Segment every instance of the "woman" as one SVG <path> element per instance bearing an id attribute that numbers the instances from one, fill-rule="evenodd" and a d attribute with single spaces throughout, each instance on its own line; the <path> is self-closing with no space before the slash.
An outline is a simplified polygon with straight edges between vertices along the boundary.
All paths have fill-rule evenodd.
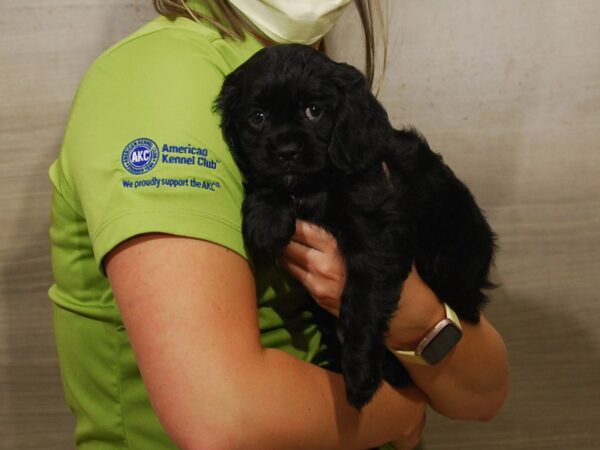
<path id="1" fill-rule="evenodd" d="M 231 449 L 264 449 L 371 448 L 393 440 L 398 448 L 414 448 L 420 437 L 427 403 L 446 416 L 463 419 L 488 419 L 498 411 L 507 390 L 506 354 L 501 338 L 484 317 L 479 325 L 463 324 L 463 339 L 435 367 L 404 362 L 418 387 L 398 391 L 385 384 L 360 414 L 346 403 L 342 377 L 319 367 L 325 349 L 314 321 L 313 305 L 304 300 L 298 285 L 278 268 L 255 281 L 245 253 L 240 231 L 241 177 L 224 143 L 211 105 L 226 75 L 264 45 L 292 40 L 308 44 L 317 43 L 349 1 L 321 2 L 187 1 L 154 0 L 158 11 L 175 20 L 160 17 L 105 52 L 86 73 L 75 98 L 61 153 L 49 171 L 53 184 L 52 258 L 55 283 L 50 290 L 58 350 L 66 397 L 77 418 L 76 443 L 80 449 Z M 306 287 L 320 306 L 336 314 L 346 271 L 331 235 L 300 221 L 293 241 L 281 257 L 282 265 Z M 414 271 L 402 290 L 401 305 L 390 326 L 388 345 L 393 349 L 411 349 L 444 317 L 444 307 Z M 307 20 L 303 6 L 316 14 Z M 367 13 L 363 23 L 370 29 Z"/>

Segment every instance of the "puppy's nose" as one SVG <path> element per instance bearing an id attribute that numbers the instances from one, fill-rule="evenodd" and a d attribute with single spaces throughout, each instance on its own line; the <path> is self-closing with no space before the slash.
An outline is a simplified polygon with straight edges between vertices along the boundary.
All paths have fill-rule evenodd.
<path id="1" fill-rule="evenodd" d="M 301 149 L 298 143 L 294 142 L 289 142 L 287 143 L 279 144 L 276 149 L 276 154 L 282 161 L 289 162 L 297 158 L 300 154 Z"/>

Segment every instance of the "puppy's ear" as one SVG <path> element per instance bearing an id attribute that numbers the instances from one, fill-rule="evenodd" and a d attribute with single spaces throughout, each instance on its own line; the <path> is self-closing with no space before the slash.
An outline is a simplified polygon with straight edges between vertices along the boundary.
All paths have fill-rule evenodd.
<path id="1" fill-rule="evenodd" d="M 346 64 L 336 64 L 336 75 L 334 79 L 341 96 L 335 124 L 330 142 L 329 154 L 333 164 L 345 173 L 354 173 L 362 171 L 383 158 L 392 130 L 387 113 L 371 92 L 363 75 L 355 68 Z"/>
<path id="2" fill-rule="evenodd" d="M 242 100 L 242 82 L 240 73 L 236 70 L 225 77 L 223 85 L 220 92 L 213 105 L 213 112 L 221 114 L 221 124 L 220 124 L 224 139 L 228 146 L 238 166 L 240 165 L 238 154 L 239 144 L 238 119 L 236 113 Z"/>

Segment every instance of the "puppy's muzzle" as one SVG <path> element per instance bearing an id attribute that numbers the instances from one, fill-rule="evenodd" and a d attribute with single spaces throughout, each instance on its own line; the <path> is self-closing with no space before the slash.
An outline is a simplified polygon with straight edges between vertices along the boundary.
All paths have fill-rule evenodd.
<path id="1" fill-rule="evenodd" d="M 289 162 L 293 161 L 298 158 L 302 150 L 301 145 L 297 142 L 292 141 L 276 145 L 275 149 L 275 153 L 278 158 L 284 162 Z"/>

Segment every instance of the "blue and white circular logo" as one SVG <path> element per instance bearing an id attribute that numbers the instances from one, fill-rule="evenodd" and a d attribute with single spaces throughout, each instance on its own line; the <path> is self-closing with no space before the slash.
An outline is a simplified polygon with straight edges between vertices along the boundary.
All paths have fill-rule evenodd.
<path id="1" fill-rule="evenodd" d="M 146 173 L 153 169 L 156 165 L 159 157 L 159 152 L 157 144 L 152 140 L 145 138 L 138 138 L 127 145 L 123 151 L 122 156 L 122 164 L 127 171 L 133 174 L 138 175 Z"/>

